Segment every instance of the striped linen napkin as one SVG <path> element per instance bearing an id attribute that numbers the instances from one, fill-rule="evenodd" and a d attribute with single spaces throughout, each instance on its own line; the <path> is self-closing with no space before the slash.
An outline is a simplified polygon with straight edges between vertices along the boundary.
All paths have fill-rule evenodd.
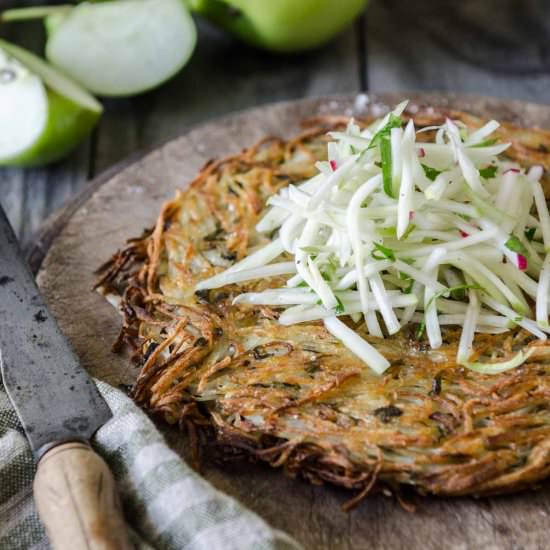
<path id="1" fill-rule="evenodd" d="M 99 430 L 94 438 L 94 447 L 106 460 L 113 470 L 121 496 L 131 538 L 137 549 L 182 550 L 297 550 L 301 547 L 283 532 L 270 528 L 263 520 L 230 497 L 219 492 L 184 463 L 178 455 L 168 448 L 159 432 L 143 412 L 139 410 L 127 396 L 104 383 L 98 382 L 98 388 L 113 411 L 113 418 Z M 31 451 L 15 413 L 0 381 L 0 550 L 43 549 L 49 548 L 46 536 L 36 512 L 32 496 L 32 482 L 35 468 Z"/>

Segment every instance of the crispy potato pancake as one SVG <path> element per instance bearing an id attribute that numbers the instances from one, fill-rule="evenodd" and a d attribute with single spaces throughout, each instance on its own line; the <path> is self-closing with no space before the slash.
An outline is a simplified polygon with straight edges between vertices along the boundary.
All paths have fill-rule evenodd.
<path id="1" fill-rule="evenodd" d="M 451 495 L 503 493 L 532 486 L 550 474 L 550 345 L 519 329 L 500 335 L 476 335 L 474 359 L 506 359 L 521 349 L 536 348 L 525 365 L 498 375 L 482 375 L 455 364 L 460 327 L 449 328 L 443 333 L 444 345 L 435 352 L 415 336 L 414 325 L 385 340 L 371 337 L 349 319 L 345 321 L 389 358 L 392 366 L 380 377 L 327 332 L 320 322 L 281 327 L 277 307 L 232 305 L 232 298 L 241 293 L 279 286 L 286 277 L 277 277 L 195 293 L 196 283 L 227 268 L 269 239 L 254 230 L 269 196 L 290 183 L 298 183 L 316 173 L 314 163 L 326 155 L 326 132 L 343 126 L 349 121 L 344 116 L 312 119 L 306 132 L 288 141 L 269 137 L 240 154 L 208 163 L 193 182 L 163 207 L 155 227 L 129 242 L 99 269 L 97 287 L 120 307 L 125 320 L 114 350 L 129 346 L 142 370 L 132 391 L 134 399 L 147 410 L 187 429 L 198 439 L 216 438 L 226 458 L 253 457 L 316 483 L 329 482 L 358 492 L 349 504 L 355 504 L 373 489 L 411 486 L 422 494 Z M 506 154 L 525 166 L 537 164 L 550 169 L 550 134 L 540 130 L 527 130 L 504 124 L 498 131 L 501 138 L 512 143 Z M 474 129 L 486 122 L 466 113 L 433 109 L 413 115 L 417 128 L 442 123 L 446 117 L 460 120 Z"/>

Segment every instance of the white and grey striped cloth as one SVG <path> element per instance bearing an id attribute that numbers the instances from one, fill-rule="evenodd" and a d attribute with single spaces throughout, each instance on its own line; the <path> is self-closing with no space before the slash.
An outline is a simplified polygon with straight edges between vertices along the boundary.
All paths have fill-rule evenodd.
<path id="1" fill-rule="evenodd" d="M 113 412 L 113 418 L 98 431 L 94 439 L 94 446 L 111 466 L 116 478 L 133 542 L 138 549 L 195 550 L 296 550 L 301 547 L 283 532 L 270 528 L 263 520 L 228 496 L 218 491 L 186 465 L 177 454 L 170 450 L 153 424 L 123 393 L 99 381 L 98 386 Z M 32 481 L 34 473 L 33 457 L 20 424 L 0 382 L 0 550 L 44 549 L 49 547 L 45 534 L 35 510 L 32 495 Z"/>

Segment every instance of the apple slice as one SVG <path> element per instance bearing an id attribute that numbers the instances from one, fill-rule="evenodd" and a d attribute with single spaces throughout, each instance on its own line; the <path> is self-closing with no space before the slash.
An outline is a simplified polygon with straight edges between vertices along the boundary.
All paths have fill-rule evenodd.
<path id="1" fill-rule="evenodd" d="M 25 166 L 43 165 L 59 159 L 69 153 L 91 131 L 102 112 L 102 107 L 93 96 L 35 55 L 10 43 L 0 40 L 0 133 L 0 165 Z"/>
<path id="2" fill-rule="evenodd" d="M 195 25 L 182 0 L 126 0 L 114 2 L 104 2 L 92 4 L 82 3 L 69 10 L 49 16 L 45 21 L 49 36 L 46 47 L 46 56 L 50 62 L 92 92 L 104 96 L 125 96 L 140 93 L 155 87 L 173 76 L 185 65 L 194 49 L 196 38 Z"/>

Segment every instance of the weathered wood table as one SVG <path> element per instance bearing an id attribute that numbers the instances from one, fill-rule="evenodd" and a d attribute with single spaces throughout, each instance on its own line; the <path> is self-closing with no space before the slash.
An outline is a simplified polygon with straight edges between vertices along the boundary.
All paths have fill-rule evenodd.
<path id="1" fill-rule="evenodd" d="M 550 103 L 550 4 L 545 0 L 419 0 L 413 3 L 405 0 L 373 0 L 366 15 L 340 37 L 317 52 L 294 56 L 275 56 L 248 48 L 201 22 L 198 46 L 190 64 L 173 80 L 160 89 L 134 99 L 106 101 L 106 112 L 95 134 L 68 160 L 43 170 L 0 169 L 0 199 L 24 245 L 29 247 L 42 222 L 95 176 L 129 155 L 151 148 L 182 132 L 188 127 L 223 114 L 274 101 L 311 96 L 368 91 L 394 91 L 433 90 L 465 92 Z M 518 513 L 508 518 L 493 500 L 481 500 L 475 510 L 475 518 L 465 499 L 454 501 L 443 499 L 437 503 L 451 519 L 446 540 L 434 539 L 429 517 L 422 513 L 405 520 L 406 512 L 395 510 L 395 502 L 381 498 L 362 515 L 335 516 L 327 524 L 318 525 L 319 509 L 330 505 L 325 489 L 311 487 L 310 507 L 295 511 L 308 517 L 287 527 L 275 501 L 261 514 L 280 528 L 288 527 L 298 538 L 309 541 L 311 549 L 354 548 L 349 533 L 362 531 L 361 548 L 479 548 L 481 543 L 488 548 L 543 548 L 529 533 L 535 522 L 539 527 L 550 517 L 546 499 L 535 493 L 530 510 L 520 510 L 521 497 L 510 497 L 510 504 L 518 503 Z M 291 506 L 294 483 L 271 471 L 247 493 L 234 490 L 247 484 L 229 485 L 223 476 L 211 474 L 210 480 L 251 506 L 276 485 L 284 485 Z M 1 35 L 38 50 L 42 40 L 39 25 L 0 28 Z M 390 513 L 403 515 L 403 528 L 389 529 L 383 518 Z M 248 478 L 251 474 L 246 468 L 233 471 L 233 477 Z M 359 521 L 371 524 L 373 529 L 360 529 Z"/>

